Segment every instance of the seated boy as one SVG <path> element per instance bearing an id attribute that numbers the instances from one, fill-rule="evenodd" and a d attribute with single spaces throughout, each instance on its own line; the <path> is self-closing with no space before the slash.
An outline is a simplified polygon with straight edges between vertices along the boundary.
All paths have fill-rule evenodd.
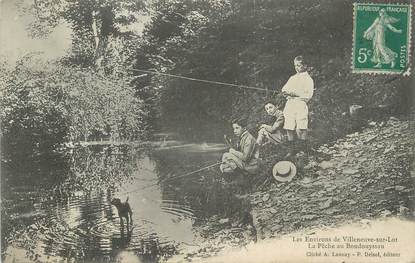
<path id="1" fill-rule="evenodd" d="M 258 162 L 259 154 L 255 138 L 251 135 L 247 129 L 247 125 L 246 120 L 242 119 L 238 119 L 233 121 L 232 120 L 232 125 L 234 134 L 240 138 L 239 142 L 236 148 L 230 148 L 229 152 L 223 154 L 222 160 L 222 164 L 220 166 L 220 170 L 224 173 L 228 173 L 233 172 L 237 167 L 250 173 L 254 173 L 258 168 Z"/>
<path id="2" fill-rule="evenodd" d="M 271 102 L 266 102 L 265 106 L 265 110 L 267 114 L 275 118 L 273 125 L 262 124 L 258 133 L 257 144 L 261 146 L 266 142 L 264 141 L 271 142 L 277 144 L 281 143 L 285 141 L 285 131 L 283 130 L 284 120 L 284 115 L 281 109 L 283 105 L 283 101 L 281 99 L 275 104 Z"/>

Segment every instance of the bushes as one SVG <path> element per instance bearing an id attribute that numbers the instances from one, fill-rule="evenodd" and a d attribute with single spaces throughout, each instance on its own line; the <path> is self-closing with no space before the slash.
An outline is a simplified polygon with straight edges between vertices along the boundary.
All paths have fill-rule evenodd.
<path id="1" fill-rule="evenodd" d="M 2 90 L 1 105 L 3 110 L 1 114 L 3 142 L 6 152 L 11 151 L 22 154 L 30 154 L 30 149 L 46 150 L 54 147 L 62 141 L 66 135 L 68 127 L 61 110 L 63 108 L 62 93 L 59 86 L 55 85 L 49 79 L 49 74 L 43 70 L 33 70 L 28 64 L 30 61 L 32 66 L 40 62 L 32 58 L 26 57 L 19 62 L 14 70 L 9 70 L 9 77 L 2 84 Z M 3 67 L 3 71 L 7 70 Z"/>
<path id="2" fill-rule="evenodd" d="M 200 123 L 221 123 L 233 114 L 246 116 L 254 127 L 264 117 L 263 102 L 265 97 L 269 97 L 273 91 L 279 92 L 290 76 L 295 73 L 292 60 L 297 55 L 302 54 L 313 68 L 309 71 L 315 82 L 315 95 L 309 103 L 313 133 L 317 140 L 333 139 L 349 131 L 352 127 L 350 119 L 343 115 L 351 104 L 359 104 L 369 107 L 376 107 L 380 105 L 403 105 L 402 100 L 408 97 L 409 78 L 351 73 L 350 65 L 353 29 L 353 1 L 312 0 L 308 1 L 299 0 L 215 1 L 223 5 L 218 13 L 213 2 L 201 0 L 185 5 L 180 1 L 171 1 L 167 8 L 161 9 L 147 26 L 143 36 L 148 44 L 140 47 L 148 50 L 147 55 L 154 68 L 164 72 L 190 77 L 244 85 L 268 88 L 270 92 L 243 90 L 172 78 L 152 77 L 150 86 L 162 86 L 159 103 L 163 118 L 173 126 L 180 122 L 185 127 L 204 126 Z M 197 26 L 191 23 L 195 10 L 203 15 L 202 24 Z M 407 98 L 406 106 L 411 104 Z M 169 26 L 164 26 L 167 19 Z M 408 109 L 402 106 L 401 111 Z"/>
<path id="3" fill-rule="evenodd" d="M 57 62 L 53 63 L 40 61 L 33 54 L 21 60 L 13 70 L 2 66 L 2 71 L 10 76 L 1 82 L 1 105 L 3 110 L 1 114 L 3 142 L 6 152 L 30 152 L 30 148 L 41 152 L 55 148 L 64 141 L 76 141 L 92 139 L 108 138 L 116 140 L 140 138 L 145 128 L 143 120 L 147 112 L 142 111 L 142 102 L 134 96 L 134 90 L 129 86 L 130 78 L 121 76 L 104 76 L 90 69 L 86 69 L 64 66 Z"/>
<path id="4" fill-rule="evenodd" d="M 105 77 L 94 71 L 82 69 L 77 69 L 71 68 L 65 82 L 67 86 L 66 93 L 65 110 L 64 114 L 68 116 L 70 129 L 69 136 L 72 141 L 87 140 L 92 136 L 96 139 L 107 138 L 113 140 L 126 140 L 139 139 L 144 129 L 144 124 L 143 119 L 146 114 L 142 109 L 143 105 L 142 101 L 134 96 L 134 91 L 129 85 L 130 78 L 120 76 L 116 77 L 108 76 Z"/>

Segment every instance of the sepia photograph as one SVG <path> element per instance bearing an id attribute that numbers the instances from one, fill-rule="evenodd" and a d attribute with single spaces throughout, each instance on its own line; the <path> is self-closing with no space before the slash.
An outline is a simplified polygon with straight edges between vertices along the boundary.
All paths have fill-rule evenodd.
<path id="1" fill-rule="evenodd" d="M 415 171 L 414 4 L 412 0 L 0 0 L 0 145 L 1 263 L 69 262 L 74 263 L 172 263 L 179 262 L 248 263 L 415 263 Z"/>

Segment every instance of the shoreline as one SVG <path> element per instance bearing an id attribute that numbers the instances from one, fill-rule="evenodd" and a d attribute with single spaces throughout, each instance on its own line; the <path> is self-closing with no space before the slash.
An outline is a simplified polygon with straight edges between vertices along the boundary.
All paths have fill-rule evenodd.
<path id="1" fill-rule="evenodd" d="M 403 121 L 392 118 L 384 122 L 370 122 L 368 127 L 359 132 L 355 132 L 328 144 L 321 145 L 316 151 L 325 155 L 324 160 L 320 160 L 313 155 L 307 156 L 300 154 L 296 155 L 299 173 L 291 183 L 270 183 L 267 189 L 244 195 L 251 205 L 251 214 L 253 218 L 253 224 L 257 234 L 258 243 L 253 242 L 252 232 L 249 225 L 240 225 L 230 220 L 227 224 L 222 226 L 222 230 L 215 232 L 216 224 L 211 222 L 206 225 L 204 230 L 198 230 L 206 236 L 198 248 L 194 248 L 190 251 L 182 251 L 182 260 L 190 261 L 201 258 L 210 258 L 229 249 L 241 249 L 252 243 L 254 245 L 297 232 L 315 228 L 320 229 L 332 228 L 341 225 L 347 225 L 357 221 L 368 222 L 384 218 L 397 217 L 409 220 L 415 220 L 414 189 L 410 183 L 415 179 L 415 174 L 411 162 L 412 154 L 410 150 L 413 131 L 410 130 L 410 121 Z M 173 259 L 166 262 L 175 262 Z"/>

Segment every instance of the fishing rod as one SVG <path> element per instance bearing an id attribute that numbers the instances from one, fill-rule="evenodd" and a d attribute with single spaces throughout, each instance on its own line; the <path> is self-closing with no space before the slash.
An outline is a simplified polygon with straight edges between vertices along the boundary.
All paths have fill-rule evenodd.
<path id="1" fill-rule="evenodd" d="M 163 181 L 163 179 L 161 182 L 168 181 L 174 179 L 185 177 L 202 171 L 216 166 L 222 164 L 222 161 L 221 161 L 205 167 L 199 169 L 185 174 L 169 178 L 167 178 Z"/>
<path id="2" fill-rule="evenodd" d="M 199 169 L 180 175 L 167 178 L 164 179 L 158 182 L 148 185 L 139 188 L 124 193 L 127 194 L 142 190 L 153 187 L 165 182 L 192 175 L 197 173 L 214 167 L 219 165 L 223 163 L 222 161 L 215 163 Z M 275 157 L 276 157 L 280 154 L 275 154 L 273 155 L 266 157 L 268 158 L 263 159 L 263 161 L 268 161 Z"/>
<path id="3" fill-rule="evenodd" d="M 142 190 L 156 186 L 162 183 L 180 178 L 186 177 L 217 166 L 223 163 L 224 162 L 221 161 L 214 163 L 196 170 L 183 174 L 176 176 L 166 178 L 162 180 L 149 185 L 144 186 L 124 193 L 125 194 L 127 194 Z M 229 138 L 225 135 L 224 134 L 224 139 L 225 143 L 228 147 L 232 148 L 234 147 L 232 143 Z M 262 160 L 262 161 L 267 162 L 281 154 L 273 154 Z M 288 147 L 284 147 L 282 144 L 281 147 L 285 149 Z"/>
<path id="4" fill-rule="evenodd" d="M 205 170 L 209 169 L 218 165 L 222 164 L 222 161 L 207 166 L 194 171 L 192 171 L 188 173 L 180 175 L 167 178 L 164 179 L 158 182 L 148 185 L 144 186 L 140 188 L 129 191 L 124 193 L 125 194 L 127 194 L 142 190 L 153 187 L 165 182 L 192 175 Z"/>
<path id="5" fill-rule="evenodd" d="M 177 78 L 194 81 L 218 85 L 230 86 L 231 87 L 249 89 L 255 90 L 264 91 L 268 92 L 269 90 L 267 89 L 249 86 L 245 85 L 241 85 L 216 81 L 213 81 L 202 79 L 187 77 L 179 75 L 164 73 L 156 71 L 147 70 L 139 69 L 129 69 L 132 71 L 141 72 L 151 74 L 155 74 L 160 75 Z"/>

